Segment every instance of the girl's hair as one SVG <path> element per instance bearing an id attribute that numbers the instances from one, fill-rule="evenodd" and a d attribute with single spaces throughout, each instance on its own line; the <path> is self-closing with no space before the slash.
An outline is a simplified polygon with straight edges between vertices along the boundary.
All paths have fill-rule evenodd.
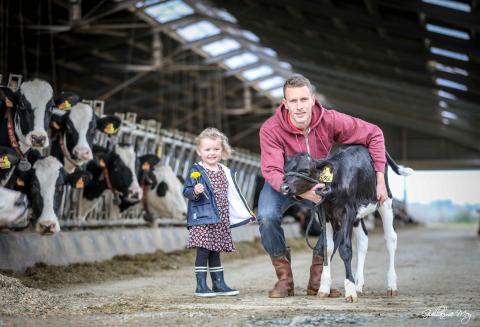
<path id="1" fill-rule="evenodd" d="M 227 136 L 215 128 L 209 127 L 204 130 L 195 138 L 195 142 L 196 148 L 198 151 L 200 144 L 201 140 L 205 138 L 215 139 L 219 139 L 221 140 L 222 150 L 222 159 L 226 159 L 231 155 L 232 151 L 231 147 L 229 144 Z"/>

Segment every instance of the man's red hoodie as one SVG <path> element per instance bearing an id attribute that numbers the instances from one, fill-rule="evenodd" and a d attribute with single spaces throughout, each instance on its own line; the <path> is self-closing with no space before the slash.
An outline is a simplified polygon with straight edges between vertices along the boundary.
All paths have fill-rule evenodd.
<path id="1" fill-rule="evenodd" d="M 312 117 L 309 133 L 303 136 L 302 132 L 289 123 L 288 118 L 289 113 L 282 103 L 276 110 L 275 114 L 264 122 L 260 130 L 261 162 L 261 168 L 264 178 L 276 191 L 280 191 L 284 173 L 284 161 L 286 156 L 292 156 L 297 153 L 308 152 L 315 159 L 323 159 L 328 156 L 334 143 L 347 144 L 359 144 L 367 147 L 371 155 L 377 172 L 384 172 L 386 162 L 384 138 L 381 129 L 375 125 L 334 110 L 326 110 L 317 101 L 312 109 Z"/>

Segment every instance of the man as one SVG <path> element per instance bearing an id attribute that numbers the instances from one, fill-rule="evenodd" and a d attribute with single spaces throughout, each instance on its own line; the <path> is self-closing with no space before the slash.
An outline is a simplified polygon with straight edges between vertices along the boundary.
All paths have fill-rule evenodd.
<path id="1" fill-rule="evenodd" d="M 328 156 L 334 143 L 347 144 L 361 144 L 367 147 L 373 159 L 377 177 L 377 197 L 381 204 L 388 198 L 385 182 L 384 171 L 386 162 L 383 132 L 377 126 L 334 110 L 328 110 L 324 108 L 316 101 L 310 81 L 301 75 L 296 75 L 291 77 L 285 82 L 283 90 L 284 94 L 281 104 L 276 110 L 274 115 L 265 121 L 260 130 L 261 162 L 262 173 L 266 181 L 259 197 L 258 214 L 262 244 L 270 256 L 277 275 L 278 280 L 274 287 L 269 293 L 269 297 L 281 297 L 292 296 L 294 285 L 289 252 L 287 248 L 283 230 L 281 226 L 282 214 L 281 209 L 287 198 L 281 194 L 280 189 L 284 175 L 284 159 L 300 152 L 307 152 L 315 159 L 322 159 Z M 307 293 L 315 296 L 318 292 L 323 266 L 323 258 L 314 250 Z M 314 192 L 325 184 L 317 184 L 299 197 L 317 203 L 322 199 Z M 336 297 L 341 295 L 338 291 L 332 289 L 329 296 Z"/>

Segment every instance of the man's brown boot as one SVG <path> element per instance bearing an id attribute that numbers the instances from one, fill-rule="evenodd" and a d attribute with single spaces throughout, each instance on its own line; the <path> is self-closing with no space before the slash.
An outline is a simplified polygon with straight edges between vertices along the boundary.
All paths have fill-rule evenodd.
<path id="1" fill-rule="evenodd" d="M 310 269 L 310 276 L 307 288 L 307 295 L 316 296 L 320 287 L 321 276 L 323 271 L 323 261 L 324 261 L 323 257 L 314 254 L 312 258 L 312 263 Z M 336 289 L 331 289 L 328 297 L 337 297 L 341 296 L 341 292 Z"/>
<path id="2" fill-rule="evenodd" d="M 276 274 L 278 280 L 273 289 L 269 291 L 269 297 L 274 298 L 282 298 L 294 295 L 294 289 L 293 276 L 291 268 L 291 263 L 287 258 L 288 254 L 283 256 L 275 257 L 271 257 L 272 263 L 275 269 Z"/>

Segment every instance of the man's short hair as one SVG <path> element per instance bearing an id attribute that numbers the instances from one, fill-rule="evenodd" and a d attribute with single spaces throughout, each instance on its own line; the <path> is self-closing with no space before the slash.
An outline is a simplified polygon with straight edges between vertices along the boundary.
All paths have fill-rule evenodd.
<path id="1" fill-rule="evenodd" d="M 313 88 L 309 80 L 305 77 L 302 75 L 298 74 L 290 77 L 285 81 L 283 88 L 283 94 L 285 98 L 285 94 L 286 88 L 290 88 L 307 86 L 311 94 L 313 94 Z"/>

